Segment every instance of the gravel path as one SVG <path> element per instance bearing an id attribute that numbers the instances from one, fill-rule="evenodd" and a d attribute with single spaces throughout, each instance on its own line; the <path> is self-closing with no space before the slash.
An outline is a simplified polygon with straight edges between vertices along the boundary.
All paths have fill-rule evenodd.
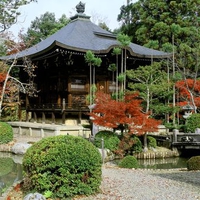
<path id="1" fill-rule="evenodd" d="M 128 169 L 124 169 L 113 167 L 103 167 L 103 179 L 101 187 L 102 193 L 95 196 L 84 198 L 80 199 L 87 200 L 200 200 L 200 171 L 190 171 L 177 169 L 175 170 L 144 170 L 136 169 L 138 170 Z"/>

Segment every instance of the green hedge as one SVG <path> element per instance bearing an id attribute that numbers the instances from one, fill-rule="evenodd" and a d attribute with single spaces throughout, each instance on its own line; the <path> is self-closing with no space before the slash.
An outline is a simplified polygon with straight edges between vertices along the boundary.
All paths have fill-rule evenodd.
<path id="1" fill-rule="evenodd" d="M 122 168 L 138 168 L 139 166 L 137 159 L 133 156 L 129 155 L 125 157 L 119 162 L 118 166 Z"/>
<path id="2" fill-rule="evenodd" d="M 185 131 L 188 133 L 191 132 L 191 133 L 195 133 L 196 128 L 200 128 L 200 115 L 199 113 L 195 113 L 193 114 L 186 119 Z"/>
<path id="3" fill-rule="evenodd" d="M 200 170 L 200 156 L 194 156 L 190 158 L 187 162 L 187 169 L 190 170 Z"/>
<path id="4" fill-rule="evenodd" d="M 0 144 L 4 144 L 9 142 L 13 140 L 13 132 L 12 128 L 8 123 L 4 122 L 0 122 Z"/>
<path id="5" fill-rule="evenodd" d="M 64 136 L 56 136 L 42 139 L 42 140 L 33 144 L 27 151 L 24 156 L 23 161 L 23 168 L 25 172 L 24 189 L 31 191 L 36 191 L 44 194 L 44 193 L 48 191 L 52 191 L 53 197 L 63 199 L 83 194 L 87 195 L 92 194 L 98 191 L 101 183 L 101 164 L 102 166 L 101 156 L 97 148 L 93 144 L 82 138 L 66 135 Z"/>
<path id="6" fill-rule="evenodd" d="M 155 138 L 151 136 L 147 136 L 147 141 L 148 147 L 156 148 L 157 146 L 157 142 Z"/>
<path id="7" fill-rule="evenodd" d="M 132 148 L 131 146 L 131 151 L 133 151 L 133 153 L 138 153 L 142 152 L 142 143 L 140 139 L 136 136 L 134 136 L 130 138 L 134 141 L 132 142 L 134 142 Z"/>
<path id="8" fill-rule="evenodd" d="M 100 131 L 95 135 L 94 144 L 97 148 L 102 148 L 102 138 L 104 141 L 104 148 L 108 149 L 112 151 L 117 150 L 118 148 L 118 147 L 120 140 L 116 134 L 111 131 L 103 130 L 105 131 Z"/>

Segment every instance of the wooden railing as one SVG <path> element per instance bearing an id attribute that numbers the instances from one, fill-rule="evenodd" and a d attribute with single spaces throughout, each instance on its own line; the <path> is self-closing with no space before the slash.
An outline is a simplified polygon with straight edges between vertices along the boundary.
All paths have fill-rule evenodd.
<path id="1" fill-rule="evenodd" d="M 52 110 L 50 111 L 59 110 L 63 111 L 66 110 L 88 110 L 88 105 L 84 104 L 66 104 L 68 103 L 62 104 L 56 104 L 48 103 L 46 104 L 31 104 L 27 105 L 27 109 L 25 109 L 31 111 L 35 111 L 39 110 L 41 111 Z"/>

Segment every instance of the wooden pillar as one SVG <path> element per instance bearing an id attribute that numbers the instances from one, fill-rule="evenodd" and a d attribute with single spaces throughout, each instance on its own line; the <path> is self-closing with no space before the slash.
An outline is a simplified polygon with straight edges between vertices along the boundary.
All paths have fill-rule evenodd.
<path id="1" fill-rule="evenodd" d="M 35 111 L 34 113 L 34 123 L 38 122 L 37 121 L 37 115 Z"/>
<path id="2" fill-rule="evenodd" d="M 46 113 L 42 112 L 42 123 L 45 123 L 45 118 L 46 120 L 45 114 Z"/>
<path id="3" fill-rule="evenodd" d="M 69 94 L 68 97 L 68 107 L 72 107 L 72 94 Z"/>
<path id="4" fill-rule="evenodd" d="M 60 108 L 61 105 L 61 98 L 60 94 L 58 94 L 57 103 Z"/>
<path id="5" fill-rule="evenodd" d="M 26 111 L 26 122 L 30 121 L 29 120 L 29 113 L 30 112 Z"/>
<path id="6" fill-rule="evenodd" d="M 53 111 L 52 114 L 52 124 L 55 124 L 55 115 Z"/>
<path id="7" fill-rule="evenodd" d="M 81 124 L 81 119 L 82 113 L 80 108 L 78 115 L 78 123 Z"/>
<path id="8" fill-rule="evenodd" d="M 66 107 L 65 100 L 65 98 L 63 98 L 62 103 L 62 110 L 64 111 Z"/>
<path id="9" fill-rule="evenodd" d="M 28 95 L 26 95 L 25 101 L 25 105 L 26 111 L 29 106 L 29 100 Z"/>
<path id="10" fill-rule="evenodd" d="M 27 110 L 29 106 L 29 99 L 27 94 L 25 98 L 25 102 L 26 116 L 26 120 L 28 123 L 29 119 L 29 112 Z"/>
<path id="11" fill-rule="evenodd" d="M 62 124 L 65 124 L 65 111 L 63 111 L 62 114 Z"/>

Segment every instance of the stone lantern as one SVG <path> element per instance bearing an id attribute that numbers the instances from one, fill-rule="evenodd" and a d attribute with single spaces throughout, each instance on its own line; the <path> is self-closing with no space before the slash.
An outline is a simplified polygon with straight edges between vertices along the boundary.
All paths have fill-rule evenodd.
<path id="1" fill-rule="evenodd" d="M 182 109 L 184 112 L 183 118 L 186 119 L 191 115 L 193 110 L 195 110 L 195 107 L 191 105 L 188 104 L 188 105 L 183 106 Z"/>

